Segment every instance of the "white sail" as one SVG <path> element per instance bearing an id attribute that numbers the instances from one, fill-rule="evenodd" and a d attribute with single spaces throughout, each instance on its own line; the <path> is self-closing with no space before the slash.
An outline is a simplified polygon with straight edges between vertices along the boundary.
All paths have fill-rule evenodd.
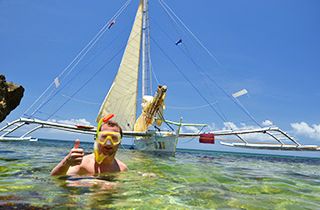
<path id="1" fill-rule="evenodd" d="M 140 58 L 140 52 L 142 28 L 143 6 L 143 0 L 141 0 L 137 11 L 135 19 L 127 44 L 118 72 L 110 89 L 101 107 L 97 118 L 97 122 L 104 116 L 111 113 L 115 114 L 114 120 L 117 121 L 124 131 L 132 130 L 136 119 L 136 106 L 138 86 L 138 77 Z"/>

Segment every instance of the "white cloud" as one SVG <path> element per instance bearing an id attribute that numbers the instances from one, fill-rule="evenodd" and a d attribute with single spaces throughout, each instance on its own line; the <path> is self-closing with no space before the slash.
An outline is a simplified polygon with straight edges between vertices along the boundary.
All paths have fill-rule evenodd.
<path id="1" fill-rule="evenodd" d="M 200 131 L 199 128 L 200 127 L 192 126 L 184 126 L 183 128 L 183 132 L 186 132 L 191 131 L 193 133 L 198 133 Z"/>
<path id="2" fill-rule="evenodd" d="M 89 141 L 93 138 L 92 137 L 91 135 L 81 134 L 76 133 L 62 130 L 49 128 L 44 128 L 46 129 L 39 129 L 36 134 L 35 137 L 45 138 L 52 139 L 64 139 L 68 140 L 75 139 L 79 138 L 80 140 Z M 47 121 L 58 123 L 61 123 L 71 125 L 85 125 L 90 126 L 91 124 L 89 121 L 83 118 L 79 118 L 81 119 L 69 119 L 63 120 L 51 119 Z"/>
<path id="3" fill-rule="evenodd" d="M 272 126 L 273 124 L 273 122 L 269 120 L 266 120 L 262 122 L 262 125 L 268 127 L 268 126 Z"/>
<path id="4" fill-rule="evenodd" d="M 308 137 L 314 139 L 320 140 L 320 124 L 316 125 L 317 124 L 310 125 L 305 122 L 302 122 L 298 123 L 291 123 L 291 126 L 294 130 L 297 135 L 300 135 Z"/>
<path id="5" fill-rule="evenodd" d="M 211 123 L 211 126 L 210 124 L 207 126 L 207 130 L 212 131 L 212 130 L 216 130 L 216 126 L 215 123 Z"/>
<path id="6" fill-rule="evenodd" d="M 85 119 L 83 118 L 79 119 L 75 119 L 63 120 L 50 119 L 49 121 L 57 123 L 59 123 L 71 125 L 82 125 L 91 126 L 91 123 Z"/>
<path id="7" fill-rule="evenodd" d="M 60 123 L 70 125 L 80 125 L 91 126 L 91 123 L 87 120 L 83 118 L 79 118 L 81 119 L 69 119 L 63 120 L 49 119 L 48 121 L 56 123 Z M 61 134 L 65 133 L 63 134 L 70 133 L 62 130 L 56 129 L 48 129 L 46 132 L 53 134 Z"/>
<path id="8" fill-rule="evenodd" d="M 224 126 L 223 130 L 231 129 L 236 130 L 237 129 L 237 125 L 236 127 L 235 123 L 231 122 L 224 122 L 224 124 L 223 122 Z"/>
<path id="9" fill-rule="evenodd" d="M 184 133 L 193 132 L 191 133 L 207 132 L 215 130 L 218 130 L 215 128 L 217 128 L 215 124 L 216 123 L 210 123 L 212 124 L 208 124 L 206 127 L 196 126 L 182 126 L 181 128 L 181 132 Z"/>
<path id="10" fill-rule="evenodd" d="M 310 125 L 308 123 L 304 122 L 299 122 L 301 123 L 291 123 L 291 127 L 293 128 L 296 135 L 304 136 L 313 139 L 320 140 L 320 124 L 316 124 Z M 238 125 L 232 122 L 225 122 L 223 127 L 222 130 L 233 129 L 233 130 L 254 129 L 259 128 L 258 126 L 248 125 L 242 123 Z M 253 134 L 241 135 L 244 137 L 248 140 L 253 140 L 257 141 L 261 139 L 262 140 L 272 140 L 272 138 L 268 136 L 261 134 L 257 133 L 256 135 L 255 133 Z M 273 125 L 272 121 L 268 120 L 264 120 L 261 124 L 266 127 L 273 126 Z"/>
<path id="11" fill-rule="evenodd" d="M 260 128 L 260 127 L 252 125 L 248 125 L 244 123 L 240 123 L 240 126 L 239 126 L 232 122 L 224 122 L 223 125 L 224 123 L 224 128 L 223 126 L 222 130 L 231 130 L 229 129 L 236 130 L 240 130 L 255 129 Z"/>
<path id="12" fill-rule="evenodd" d="M 224 127 L 221 129 L 220 130 L 231 130 L 229 129 L 236 130 L 245 130 L 256 129 L 260 128 L 260 127 L 253 125 L 248 125 L 244 123 L 240 123 L 240 125 L 238 125 L 233 122 L 224 122 Z M 242 134 L 241 137 L 245 139 L 253 142 L 260 141 L 266 141 L 273 140 L 272 137 L 262 133 L 252 133 L 248 134 Z M 266 120 L 261 124 L 264 126 L 272 124 L 272 122 L 268 120 Z M 229 138 L 227 135 L 225 138 Z M 216 129 L 218 130 L 220 129 Z"/>

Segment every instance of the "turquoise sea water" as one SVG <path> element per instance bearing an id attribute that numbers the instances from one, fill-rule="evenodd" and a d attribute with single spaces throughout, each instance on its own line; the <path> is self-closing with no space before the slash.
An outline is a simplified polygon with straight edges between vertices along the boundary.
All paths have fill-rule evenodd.
<path id="1" fill-rule="evenodd" d="M 129 168 L 129 172 L 93 177 L 74 178 L 70 177 L 51 177 L 49 174 L 51 170 L 66 154 L 73 145 L 73 142 L 39 140 L 38 142 L 0 142 L 0 209 L 65 209 L 69 208 L 82 209 L 320 209 L 320 159 L 247 154 L 184 150 L 178 151 L 175 157 L 163 157 L 126 149 L 120 149 L 117 157 L 126 163 Z M 92 152 L 92 144 L 82 142 L 81 146 L 87 153 Z"/>

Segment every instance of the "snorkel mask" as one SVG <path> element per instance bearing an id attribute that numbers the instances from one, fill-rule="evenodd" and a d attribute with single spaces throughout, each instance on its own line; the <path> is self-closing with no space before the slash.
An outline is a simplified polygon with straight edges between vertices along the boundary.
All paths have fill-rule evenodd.
<path id="1" fill-rule="evenodd" d="M 119 144 L 120 144 L 121 140 L 121 136 L 119 132 L 105 131 L 100 131 L 96 139 L 97 142 L 102 145 L 111 145 L 115 146 Z"/>
<path id="2" fill-rule="evenodd" d="M 121 135 L 119 132 L 107 131 L 100 131 L 103 124 L 103 123 L 107 123 L 110 119 L 114 117 L 114 114 L 110 114 L 100 119 L 97 127 L 96 136 L 94 146 L 94 151 L 95 159 L 98 164 L 101 164 L 106 157 L 104 154 L 99 151 L 98 144 L 103 145 L 110 145 L 115 146 L 121 143 Z"/>

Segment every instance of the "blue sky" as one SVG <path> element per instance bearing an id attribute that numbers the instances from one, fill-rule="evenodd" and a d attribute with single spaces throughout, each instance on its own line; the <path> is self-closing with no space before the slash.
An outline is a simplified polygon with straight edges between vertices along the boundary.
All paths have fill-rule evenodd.
<path id="1" fill-rule="evenodd" d="M 231 94 L 244 88 L 250 93 L 238 99 L 260 123 L 270 121 L 297 137 L 303 143 L 320 144 L 320 123 L 319 119 L 320 95 L 319 82 L 320 52 L 320 31 L 319 27 L 320 17 L 320 2 L 315 0 L 273 0 L 265 1 L 241 0 L 214 1 L 210 0 L 190 1 L 165 1 L 202 42 L 218 59 L 219 65 L 209 56 L 185 30 L 174 25 L 161 7 L 158 1 L 153 0 L 150 4 L 151 38 L 151 53 L 154 72 L 159 82 L 168 86 L 166 118 L 177 121 L 182 116 L 185 122 L 206 123 L 214 129 L 224 128 L 225 124 L 210 107 L 203 107 L 206 103 L 166 57 L 167 54 L 209 101 L 218 105 L 227 119 L 240 129 L 252 124 L 244 114 L 201 73 L 205 72 L 219 84 L 227 93 Z M 40 0 L 27 1 L 17 0 L 0 0 L 0 73 L 4 74 L 8 80 L 22 85 L 26 88 L 21 104 L 6 120 L 10 121 L 20 117 L 32 103 L 62 71 L 122 5 L 126 1 L 96 1 L 72 0 L 68 1 Z M 101 103 L 110 86 L 120 62 L 123 47 L 128 37 L 136 10 L 138 1 L 133 1 L 118 19 L 112 29 L 107 31 L 95 47 L 79 65 L 70 76 L 79 75 L 47 105 L 37 117 L 44 118 L 77 90 L 88 78 L 93 77 L 85 88 L 81 89 L 51 120 L 80 120 L 93 124 Z M 40 131 L 36 133 L 42 137 L 74 139 L 69 135 L 65 136 L 51 131 Z M 186 143 L 180 142 L 179 147 L 204 149 L 209 147 L 194 140 Z M 190 57 L 184 55 L 174 41 L 183 38 L 183 47 L 187 47 Z M 94 72 L 109 61 L 108 65 L 95 76 Z M 231 150 L 213 144 L 210 149 Z M 157 45 L 165 51 L 165 56 Z M 193 58 L 198 67 L 189 58 Z"/>

